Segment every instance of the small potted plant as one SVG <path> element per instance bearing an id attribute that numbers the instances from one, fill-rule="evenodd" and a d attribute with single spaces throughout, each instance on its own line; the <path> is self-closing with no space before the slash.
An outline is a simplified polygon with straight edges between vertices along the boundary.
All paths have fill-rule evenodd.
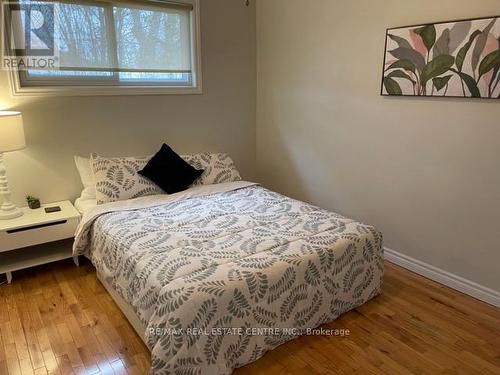
<path id="1" fill-rule="evenodd" d="M 41 204 L 39 199 L 32 196 L 28 195 L 26 199 L 28 203 L 29 208 L 32 209 L 37 209 L 41 207 Z"/>

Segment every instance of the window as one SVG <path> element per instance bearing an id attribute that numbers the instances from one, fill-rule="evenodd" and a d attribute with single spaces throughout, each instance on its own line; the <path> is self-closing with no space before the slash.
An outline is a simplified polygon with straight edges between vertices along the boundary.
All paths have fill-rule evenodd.
<path id="1" fill-rule="evenodd" d="M 76 95 L 94 94 L 114 94 L 197 93 L 201 92 L 199 20 L 199 0 L 178 2 L 135 0 L 118 1 L 98 0 L 61 0 L 55 2 L 54 25 L 55 54 L 57 63 L 55 67 L 30 67 L 16 72 L 15 83 L 18 93 L 64 93 Z"/>

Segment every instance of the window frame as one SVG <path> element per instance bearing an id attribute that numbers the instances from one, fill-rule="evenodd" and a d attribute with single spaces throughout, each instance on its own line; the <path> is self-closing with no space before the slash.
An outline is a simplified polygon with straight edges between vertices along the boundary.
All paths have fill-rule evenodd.
<path id="1" fill-rule="evenodd" d="M 192 74 L 191 85 L 177 86 L 170 82 L 153 84 L 135 85 L 130 82 L 124 82 L 120 84 L 106 85 L 106 79 L 79 78 L 89 83 L 88 85 L 50 85 L 50 78 L 41 77 L 39 86 L 23 86 L 21 80 L 20 75 L 25 73 L 16 69 L 9 70 L 9 78 L 13 96 L 109 96 L 132 95 L 153 95 L 186 94 L 190 95 L 202 93 L 201 23 L 200 18 L 200 0 L 168 0 L 168 3 L 175 3 L 192 5 L 193 9 L 191 13 L 191 54 Z M 146 2 L 157 2 L 162 0 L 143 0 Z M 107 81 L 116 83 L 116 81 Z"/>

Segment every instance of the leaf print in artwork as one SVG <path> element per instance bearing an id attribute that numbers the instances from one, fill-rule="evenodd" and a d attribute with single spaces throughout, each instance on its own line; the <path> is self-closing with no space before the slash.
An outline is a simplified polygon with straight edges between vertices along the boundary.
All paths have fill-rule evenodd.
<path id="1" fill-rule="evenodd" d="M 390 89 L 394 89 L 399 90 L 401 89 L 397 83 L 393 78 L 402 78 L 408 80 L 413 84 L 414 89 L 414 91 L 417 84 L 417 83 L 414 79 L 413 80 L 409 74 L 407 74 L 401 70 L 392 70 L 386 78 L 389 80 L 393 81 L 388 84 L 397 85 Z"/>
<path id="2" fill-rule="evenodd" d="M 423 70 L 420 78 L 423 89 L 425 94 L 427 91 L 427 85 L 428 81 L 445 73 L 448 72 L 455 62 L 455 60 L 452 56 L 446 55 L 440 55 L 428 63 Z"/>
<path id="3" fill-rule="evenodd" d="M 433 48 L 433 54 L 434 58 L 441 55 L 449 55 L 450 53 L 450 31 L 449 29 L 445 29 L 442 34 L 441 36 L 436 42 Z"/>
<path id="4" fill-rule="evenodd" d="M 472 27 L 472 21 L 465 21 L 461 22 L 457 22 L 451 29 L 449 35 L 449 54 L 453 54 L 465 40 L 469 34 Z"/>
<path id="5" fill-rule="evenodd" d="M 417 68 L 417 69 L 421 71 L 425 66 L 425 59 L 420 53 L 413 49 L 405 48 L 400 48 L 402 47 L 389 51 L 390 54 L 399 59 L 403 59 L 411 61 Z"/>
<path id="6" fill-rule="evenodd" d="M 413 48 L 409 42 L 405 39 L 396 35 L 388 34 L 388 37 L 395 41 L 398 45 L 400 48 L 413 49 Z"/>
<path id="7" fill-rule="evenodd" d="M 478 37 L 476 41 L 476 44 L 473 50 L 472 57 L 472 68 L 473 72 L 475 72 L 480 60 L 482 54 L 486 45 L 487 40 L 489 35 L 497 20 L 497 18 L 495 18 L 487 25 Z"/>
<path id="8" fill-rule="evenodd" d="M 389 95 L 402 95 L 402 91 L 400 86 L 397 81 L 393 79 L 390 77 L 385 77 L 384 80 L 384 86 Z"/>
<path id="9" fill-rule="evenodd" d="M 477 83 L 475 79 L 469 75 L 465 73 L 456 71 L 453 69 L 450 70 L 452 71 L 459 75 L 459 76 L 463 82 L 466 86 L 471 97 L 476 98 L 480 98 L 481 94 L 478 87 L 477 88 Z"/>
<path id="10" fill-rule="evenodd" d="M 468 42 L 459 50 L 457 55 L 456 58 L 456 65 L 458 70 L 462 72 L 464 62 L 471 47 L 476 38 L 480 35 L 481 35 L 481 31 L 477 30 L 473 32 L 469 38 Z"/>
<path id="11" fill-rule="evenodd" d="M 420 35 L 423 41 L 425 46 L 429 52 L 431 52 L 430 51 L 434 45 L 436 40 L 436 29 L 434 25 L 427 25 L 420 28 L 415 29 L 414 32 L 419 35 Z"/>
<path id="12" fill-rule="evenodd" d="M 387 33 L 384 69 L 381 91 L 382 95 L 399 96 L 444 96 L 500 99 L 499 72 L 500 68 L 500 35 L 500 22 L 497 17 L 486 18 L 389 29 Z"/>
<path id="13" fill-rule="evenodd" d="M 401 70 L 393 70 L 388 76 L 388 77 L 393 78 L 403 78 L 408 80 L 414 84 L 416 84 L 416 82 L 412 77 Z"/>
<path id="14" fill-rule="evenodd" d="M 415 74 L 415 70 L 416 68 L 414 62 L 413 64 L 410 60 L 404 59 L 400 59 L 402 60 L 398 60 L 390 65 L 387 69 L 387 70 L 394 69 L 403 69 L 412 73 Z"/>
<path id="15" fill-rule="evenodd" d="M 484 58 L 481 63 L 479 67 L 479 78 L 480 78 L 485 74 L 494 69 L 498 69 L 499 66 L 500 68 L 500 49 L 491 53 Z"/>

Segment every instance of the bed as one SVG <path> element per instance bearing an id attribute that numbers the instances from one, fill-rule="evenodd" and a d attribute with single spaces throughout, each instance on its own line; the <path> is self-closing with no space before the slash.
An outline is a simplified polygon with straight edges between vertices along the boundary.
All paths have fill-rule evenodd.
<path id="1" fill-rule="evenodd" d="M 150 196 L 87 207 L 76 235 L 74 254 L 87 256 L 93 263 L 100 279 L 151 351 L 152 359 L 151 374 L 230 374 L 235 369 L 258 359 L 268 351 L 321 325 L 334 320 L 342 314 L 367 302 L 381 292 L 384 268 L 383 263 L 382 236 L 376 229 L 322 209 L 281 195 L 250 182 L 234 181 L 225 183 L 197 186 L 176 194 Z"/>

